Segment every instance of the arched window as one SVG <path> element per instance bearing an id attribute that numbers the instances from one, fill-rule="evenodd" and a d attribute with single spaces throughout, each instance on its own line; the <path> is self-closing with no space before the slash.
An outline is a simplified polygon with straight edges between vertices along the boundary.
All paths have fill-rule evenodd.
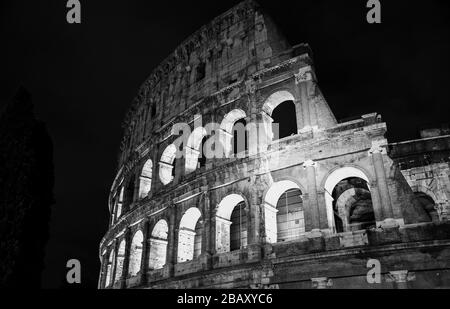
<path id="1" fill-rule="evenodd" d="M 281 139 L 298 133 L 297 129 L 297 125 L 296 112 L 295 105 L 293 101 L 285 101 L 277 106 L 273 111 L 271 116 L 273 120 L 272 127 L 273 136 L 273 140 Z"/>
<path id="2" fill-rule="evenodd" d="M 248 137 L 246 127 L 247 123 L 246 123 L 245 119 L 239 119 L 234 123 L 232 132 L 233 132 L 232 144 L 233 148 L 233 154 L 236 155 L 244 152 L 248 150 Z"/>
<path id="3" fill-rule="evenodd" d="M 175 172 L 175 162 L 177 150 L 177 148 L 174 144 L 170 144 L 164 151 L 161 157 L 159 164 L 159 175 L 161 182 L 165 185 L 169 184 L 174 178 Z"/>
<path id="4" fill-rule="evenodd" d="M 245 123 L 245 119 L 246 115 L 244 111 L 240 109 L 234 109 L 225 115 L 220 125 L 220 139 L 223 149 L 225 157 L 229 157 L 232 153 L 238 153 L 233 150 L 238 148 L 233 146 L 235 142 L 240 145 L 244 144 L 244 148 L 247 149 L 245 146 L 247 137 L 247 132 L 243 135 L 239 134 L 240 139 L 234 138 L 233 142 L 234 132 L 235 126 L 238 121 L 242 120 L 244 121 L 240 123 Z M 239 133 L 243 133 L 242 130 L 242 126 L 237 126 L 240 130 Z"/>
<path id="5" fill-rule="evenodd" d="M 151 189 L 152 178 L 153 164 L 152 160 L 148 159 L 150 160 L 147 160 L 142 169 L 141 176 L 140 174 L 139 194 L 139 198 L 142 199 L 148 196 L 149 193 Z"/>
<path id="6" fill-rule="evenodd" d="M 115 270 L 115 278 L 114 282 L 118 282 L 121 278 L 122 279 L 123 270 L 123 266 L 125 257 L 125 247 L 126 243 L 125 240 L 122 240 L 119 246 L 118 253 L 117 251 L 117 256 Z"/>
<path id="7" fill-rule="evenodd" d="M 336 232 L 353 230 L 359 227 L 368 226 L 372 226 L 370 212 L 373 212 L 372 201 L 368 202 L 368 193 L 370 193 L 370 184 L 369 179 L 363 171 L 358 168 L 346 166 L 338 169 L 332 172 L 327 178 L 324 185 L 328 224 L 331 229 Z M 365 216 L 358 218 L 358 214 L 362 212 L 367 212 Z M 355 222 L 362 219 L 367 222 Z M 350 226 L 350 221 L 352 221 L 353 226 Z M 349 215 L 353 215 L 351 220 Z"/>
<path id="8" fill-rule="evenodd" d="M 279 199 L 277 205 L 277 241 L 288 241 L 292 240 L 297 239 L 305 232 L 305 226 L 303 206 L 302 197 L 301 198 L 302 192 L 298 189 L 290 189 L 283 193 Z"/>
<path id="9" fill-rule="evenodd" d="M 281 90 L 283 91 L 278 91 L 269 96 L 264 103 L 263 108 L 264 114 L 271 117 L 264 117 L 263 118 L 267 128 L 267 134 L 271 140 L 277 140 L 297 133 L 297 121 L 295 103 L 294 105 L 295 98 L 289 91 Z"/>
<path id="10" fill-rule="evenodd" d="M 334 219 L 336 223 L 336 232 L 342 232 L 366 229 L 372 228 L 376 226 L 376 222 L 372 203 L 371 194 L 367 183 L 364 179 L 356 177 L 352 177 L 341 180 L 335 187 L 332 192 L 333 202 L 333 207 Z"/>
<path id="11" fill-rule="evenodd" d="M 294 240 L 299 238 L 305 231 L 304 211 L 303 208 L 302 193 L 298 185 L 294 182 L 290 180 L 282 180 L 272 184 L 265 196 L 265 222 L 266 238 L 269 243 Z"/>
<path id="12" fill-rule="evenodd" d="M 201 157 L 203 152 L 203 145 L 202 141 L 203 141 L 207 134 L 206 129 L 202 127 L 197 127 L 191 134 L 188 139 L 185 151 L 185 166 L 186 174 L 195 171 L 198 166 L 199 157 Z"/>
<path id="13" fill-rule="evenodd" d="M 225 197 L 219 204 L 217 208 L 216 218 L 216 251 L 219 253 L 227 252 L 244 248 L 247 246 L 247 219 L 245 203 L 243 197 L 237 194 L 232 194 Z"/>
<path id="14" fill-rule="evenodd" d="M 131 205 L 134 201 L 135 180 L 135 179 L 133 174 L 130 178 L 125 189 L 124 195 L 124 205 L 125 211 L 128 211 L 129 210 Z"/>
<path id="15" fill-rule="evenodd" d="M 241 201 L 238 205 L 235 206 L 231 215 L 230 222 L 231 220 L 230 233 L 230 251 L 239 250 L 246 247 L 247 233 L 247 219 L 245 211 L 245 202 Z"/>
<path id="16" fill-rule="evenodd" d="M 415 195 L 420 204 L 428 216 L 430 222 L 438 222 L 439 220 L 439 216 L 436 207 L 435 201 L 430 196 L 425 193 L 421 192 L 415 192 Z"/>
<path id="17" fill-rule="evenodd" d="M 202 225 L 199 219 L 201 218 L 201 211 L 197 208 L 194 207 L 187 210 L 183 216 L 180 222 L 179 232 L 178 239 L 178 252 L 177 259 L 178 263 L 184 262 L 192 260 L 200 255 L 201 249 Z"/>
<path id="18" fill-rule="evenodd" d="M 141 231 L 140 230 L 135 233 L 135 234 L 132 240 L 130 251 L 129 267 L 128 272 L 130 276 L 134 276 L 138 274 L 140 270 L 141 266 L 143 239 L 143 235 Z"/>
<path id="19" fill-rule="evenodd" d="M 109 287 L 111 285 L 112 281 L 112 273 L 114 257 L 114 250 L 111 250 L 108 257 L 106 270 L 105 287 Z"/>
<path id="20" fill-rule="evenodd" d="M 149 265 L 149 269 L 154 270 L 163 268 L 166 263 L 167 250 L 168 240 L 168 223 L 164 220 L 160 220 L 155 226 L 151 234 L 150 242 Z"/>
<path id="21" fill-rule="evenodd" d="M 207 140 L 207 139 L 205 136 L 202 140 L 200 148 L 200 152 L 198 160 L 197 168 L 200 168 L 205 167 L 207 159 L 204 149 L 204 146 Z"/>

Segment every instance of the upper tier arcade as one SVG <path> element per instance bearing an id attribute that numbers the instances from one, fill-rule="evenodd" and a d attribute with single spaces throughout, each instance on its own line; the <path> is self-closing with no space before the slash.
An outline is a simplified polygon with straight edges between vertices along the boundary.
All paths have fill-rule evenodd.
<path id="1" fill-rule="evenodd" d="M 391 259 L 392 251 L 397 256 L 416 256 L 409 269 L 421 269 L 426 276 L 434 276 L 433 270 L 449 265 L 448 234 L 450 226 L 447 221 L 450 203 L 443 192 L 450 192 L 448 178 L 440 175 L 441 199 L 432 201 L 422 194 L 413 191 L 410 184 L 423 187 L 415 178 L 415 170 L 403 171 L 389 155 L 385 124 L 377 113 L 362 115 L 359 119 L 338 123 L 318 86 L 310 48 L 305 44 L 290 46 L 269 18 L 254 1 L 245 1 L 218 17 L 191 36 L 157 67 L 142 87 L 127 116 L 118 170 L 109 196 L 110 222 L 108 230 L 100 244 L 101 273 L 98 287 L 107 288 L 278 287 L 324 286 L 329 283 L 327 277 L 332 275 L 337 285 L 346 286 L 348 277 L 358 283 L 367 266 L 366 258 L 376 251 L 384 269 L 404 271 L 403 259 Z M 425 250 L 421 241 L 437 240 Z M 438 250 L 433 260 L 427 250 Z"/>

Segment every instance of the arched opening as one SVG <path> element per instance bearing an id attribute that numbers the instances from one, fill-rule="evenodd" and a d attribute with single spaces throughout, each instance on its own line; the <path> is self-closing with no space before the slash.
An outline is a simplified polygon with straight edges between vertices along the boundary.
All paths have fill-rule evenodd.
<path id="1" fill-rule="evenodd" d="M 168 223 L 164 220 L 159 220 L 153 229 L 150 240 L 149 266 L 149 270 L 154 270 L 163 268 L 166 263 L 167 252 L 168 238 Z"/>
<path id="2" fill-rule="evenodd" d="M 200 148 L 200 152 L 198 160 L 197 168 L 201 168 L 206 166 L 206 162 L 207 158 L 205 154 L 204 148 L 205 142 L 206 144 L 207 139 L 205 136 L 202 140 Z"/>
<path id="3" fill-rule="evenodd" d="M 125 240 L 122 240 L 119 246 L 118 252 L 117 255 L 115 270 L 115 278 L 114 282 L 118 282 L 122 277 L 123 271 L 123 267 L 125 256 L 125 247 L 126 243 Z"/>
<path id="4" fill-rule="evenodd" d="M 173 143 L 166 148 L 161 156 L 161 158 L 159 164 L 159 177 L 162 183 L 165 185 L 169 184 L 174 178 L 175 174 L 175 162 L 177 150 L 177 148 Z"/>
<path id="5" fill-rule="evenodd" d="M 349 231 L 370 228 L 376 224 L 375 217 L 372 204 L 369 179 L 364 172 L 357 168 L 353 167 L 342 167 L 332 172 L 327 178 L 324 185 L 325 193 L 325 200 L 327 211 L 327 215 L 329 227 L 335 232 Z"/>
<path id="6" fill-rule="evenodd" d="M 203 62 L 202 62 L 198 64 L 196 68 L 196 73 L 195 78 L 196 82 L 198 82 L 204 79 L 206 72 L 206 64 Z"/>
<path id="7" fill-rule="evenodd" d="M 206 163 L 206 158 L 203 152 L 203 146 L 207 133 L 205 128 L 201 127 L 197 127 L 191 134 L 188 139 L 186 147 L 185 158 L 185 169 L 187 174 L 194 171 L 198 168 L 199 158 L 204 158 L 204 163 Z"/>
<path id="8" fill-rule="evenodd" d="M 247 217 L 245 211 L 245 203 L 246 202 L 242 201 L 237 204 L 234 208 L 230 218 L 231 223 L 230 230 L 230 251 L 240 250 L 246 247 L 247 233 Z"/>
<path id="9" fill-rule="evenodd" d="M 304 211 L 303 210 L 302 192 L 298 189 L 289 189 L 281 195 L 279 199 L 276 207 L 278 211 L 277 214 L 277 242 L 288 241 L 294 240 L 299 238 L 305 231 Z"/>
<path id="10" fill-rule="evenodd" d="M 245 125 L 242 129 L 242 124 L 245 123 L 245 119 L 246 115 L 244 111 L 240 109 L 234 109 L 225 115 L 220 125 L 220 139 L 223 149 L 225 157 L 228 157 L 232 154 L 238 154 L 237 150 L 240 149 L 233 144 L 238 143 L 236 144 L 245 146 L 240 148 L 248 149 L 245 145 L 248 144 L 246 129 L 244 133 Z M 240 135 L 237 136 L 235 133 L 236 129 L 240 129 L 236 132 Z M 236 126 L 239 121 L 240 125 Z M 237 139 L 236 137 L 241 137 Z"/>
<path id="11" fill-rule="evenodd" d="M 246 123 L 245 119 L 239 119 L 234 123 L 232 131 L 233 133 L 232 142 L 233 150 L 233 154 L 236 155 L 240 153 L 242 153 L 248 150 L 248 137 L 246 127 L 247 123 Z"/>
<path id="12" fill-rule="evenodd" d="M 128 272 L 130 276 L 135 276 L 139 273 L 141 266 L 143 239 L 143 235 L 141 231 L 140 230 L 135 233 L 135 234 L 132 240 L 130 251 L 129 267 Z"/>
<path id="13" fill-rule="evenodd" d="M 434 200 L 428 194 L 421 192 L 415 192 L 415 195 L 421 206 L 424 210 L 428 216 L 430 222 L 438 222 L 439 220 L 439 216 L 436 208 L 436 204 Z"/>
<path id="14" fill-rule="evenodd" d="M 180 222 L 179 232 L 178 239 L 178 250 L 177 259 L 178 263 L 180 263 L 192 260 L 196 258 L 200 255 L 201 251 L 202 231 L 202 224 L 200 220 L 201 216 L 201 211 L 197 208 L 194 207 L 187 210 L 183 216 Z"/>
<path id="15" fill-rule="evenodd" d="M 373 228 L 376 226 L 376 222 L 372 203 L 371 194 L 367 183 L 364 179 L 356 177 L 351 177 L 342 180 L 335 186 L 332 193 L 333 201 L 333 211 L 336 224 L 336 232 L 343 232 Z"/>
<path id="16" fill-rule="evenodd" d="M 152 178 L 153 164 L 152 160 L 148 159 L 150 160 L 147 160 L 142 169 L 141 176 L 140 174 L 139 194 L 139 198 L 142 199 L 148 196 L 149 193 L 151 189 Z"/>
<path id="17" fill-rule="evenodd" d="M 112 275 L 114 256 L 114 250 L 111 250 L 108 257 L 106 270 L 105 287 L 109 287 L 111 285 L 112 281 Z"/>
<path id="18" fill-rule="evenodd" d="M 282 90 L 274 93 L 268 97 L 263 106 L 263 114 L 270 116 L 271 117 L 264 117 L 267 131 L 266 133 L 271 140 L 277 140 L 297 133 L 297 126 L 295 102 L 294 96 L 288 91 Z"/>
<path id="19" fill-rule="evenodd" d="M 276 107 L 273 111 L 271 116 L 273 120 L 272 127 L 273 136 L 273 140 L 281 139 L 298 133 L 297 124 L 296 114 L 296 110 L 295 105 L 293 101 L 284 101 Z"/>
<path id="20" fill-rule="evenodd" d="M 216 218 L 216 249 L 217 253 L 227 252 L 242 249 L 247 246 L 247 222 L 246 205 L 243 197 L 237 194 L 232 194 L 225 197 L 219 204 L 217 208 Z"/>
<path id="21" fill-rule="evenodd" d="M 272 184 L 265 196 L 265 221 L 266 239 L 269 243 L 273 243 L 298 239 L 301 235 L 305 233 L 305 225 L 302 193 L 299 186 L 294 182 L 290 180 L 282 180 Z"/>

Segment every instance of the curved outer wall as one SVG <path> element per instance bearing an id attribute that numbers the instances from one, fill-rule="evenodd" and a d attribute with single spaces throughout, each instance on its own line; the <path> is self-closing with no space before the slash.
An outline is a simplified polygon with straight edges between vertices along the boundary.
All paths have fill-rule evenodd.
<path id="1" fill-rule="evenodd" d="M 117 174 L 112 186 L 109 201 L 111 215 L 110 226 L 100 245 L 101 269 L 98 288 L 196 288 L 267 287 L 271 288 L 358 287 L 371 286 L 366 282 L 367 259 L 375 257 L 383 264 L 384 287 L 395 287 L 404 282 L 418 286 L 449 286 L 448 271 L 450 253 L 448 245 L 449 227 L 447 223 L 448 200 L 439 205 L 439 221 L 430 224 L 397 165 L 387 153 L 386 126 L 376 112 L 352 121 L 338 124 L 318 87 L 309 47 L 303 44 L 291 47 L 281 35 L 267 15 L 252 1 L 245 1 L 203 27 L 184 42 L 157 67 L 141 88 L 126 118 Z M 194 136 L 182 148 L 182 156 L 174 160 L 171 146 L 179 137 L 171 130 L 176 123 L 187 123 L 193 132 L 201 115 L 201 126 L 213 122 L 222 126 L 218 133 L 223 144 L 230 143 L 226 128 L 241 118 L 258 129 L 249 133 L 248 148 L 244 157 L 231 156 L 221 159 L 208 159 L 201 166 L 191 161 L 200 140 Z M 331 192 L 336 184 L 346 177 L 359 177 L 367 181 L 377 228 L 338 232 L 333 214 Z M 293 188 L 301 191 L 304 226 L 301 235 L 290 241 L 277 242 L 276 202 L 282 192 Z M 279 140 L 273 139 L 271 114 L 275 108 L 286 100 L 294 102 L 297 133 Z M 230 213 L 239 202 L 244 204 L 245 240 L 241 239 L 240 248 L 232 250 L 230 243 Z M 433 270 L 441 269 L 441 281 L 437 282 Z"/>

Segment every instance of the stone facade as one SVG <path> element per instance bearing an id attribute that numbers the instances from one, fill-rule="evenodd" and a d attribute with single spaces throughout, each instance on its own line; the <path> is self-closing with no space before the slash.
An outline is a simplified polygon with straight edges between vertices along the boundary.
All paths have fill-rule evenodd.
<path id="1" fill-rule="evenodd" d="M 109 201 L 111 217 L 109 229 L 100 244 L 101 269 L 98 288 L 291 288 L 450 287 L 450 225 L 447 220 L 449 191 L 449 138 L 444 136 L 435 139 L 441 151 L 434 161 L 405 167 L 401 161 L 410 156 L 419 158 L 435 148 L 424 149 L 420 143 L 431 143 L 427 140 L 406 142 L 424 151 L 420 153 L 385 140 L 387 127 L 378 113 L 367 114 L 356 120 L 338 123 L 319 89 L 309 46 L 303 44 L 290 46 L 264 11 L 253 1 L 245 1 L 203 27 L 184 42 L 155 70 L 143 85 L 126 118 L 118 172 L 112 186 Z M 202 158 L 203 138 L 214 136 L 224 153 L 224 158 Z M 287 130 L 276 115 L 284 104 L 291 104 L 293 112 L 289 114 L 296 128 L 287 135 L 277 135 L 277 123 L 281 133 Z M 240 120 L 247 124 L 245 150 L 239 153 L 234 150 L 235 126 Z M 373 285 L 367 281 L 369 259 L 379 260 L 381 267 L 381 283 Z M 181 146 L 173 125 L 187 123 L 192 132 Z M 417 192 L 428 194 L 437 207 L 431 206 Z M 210 132 L 205 129 L 209 123 L 217 123 L 220 129 Z"/>

